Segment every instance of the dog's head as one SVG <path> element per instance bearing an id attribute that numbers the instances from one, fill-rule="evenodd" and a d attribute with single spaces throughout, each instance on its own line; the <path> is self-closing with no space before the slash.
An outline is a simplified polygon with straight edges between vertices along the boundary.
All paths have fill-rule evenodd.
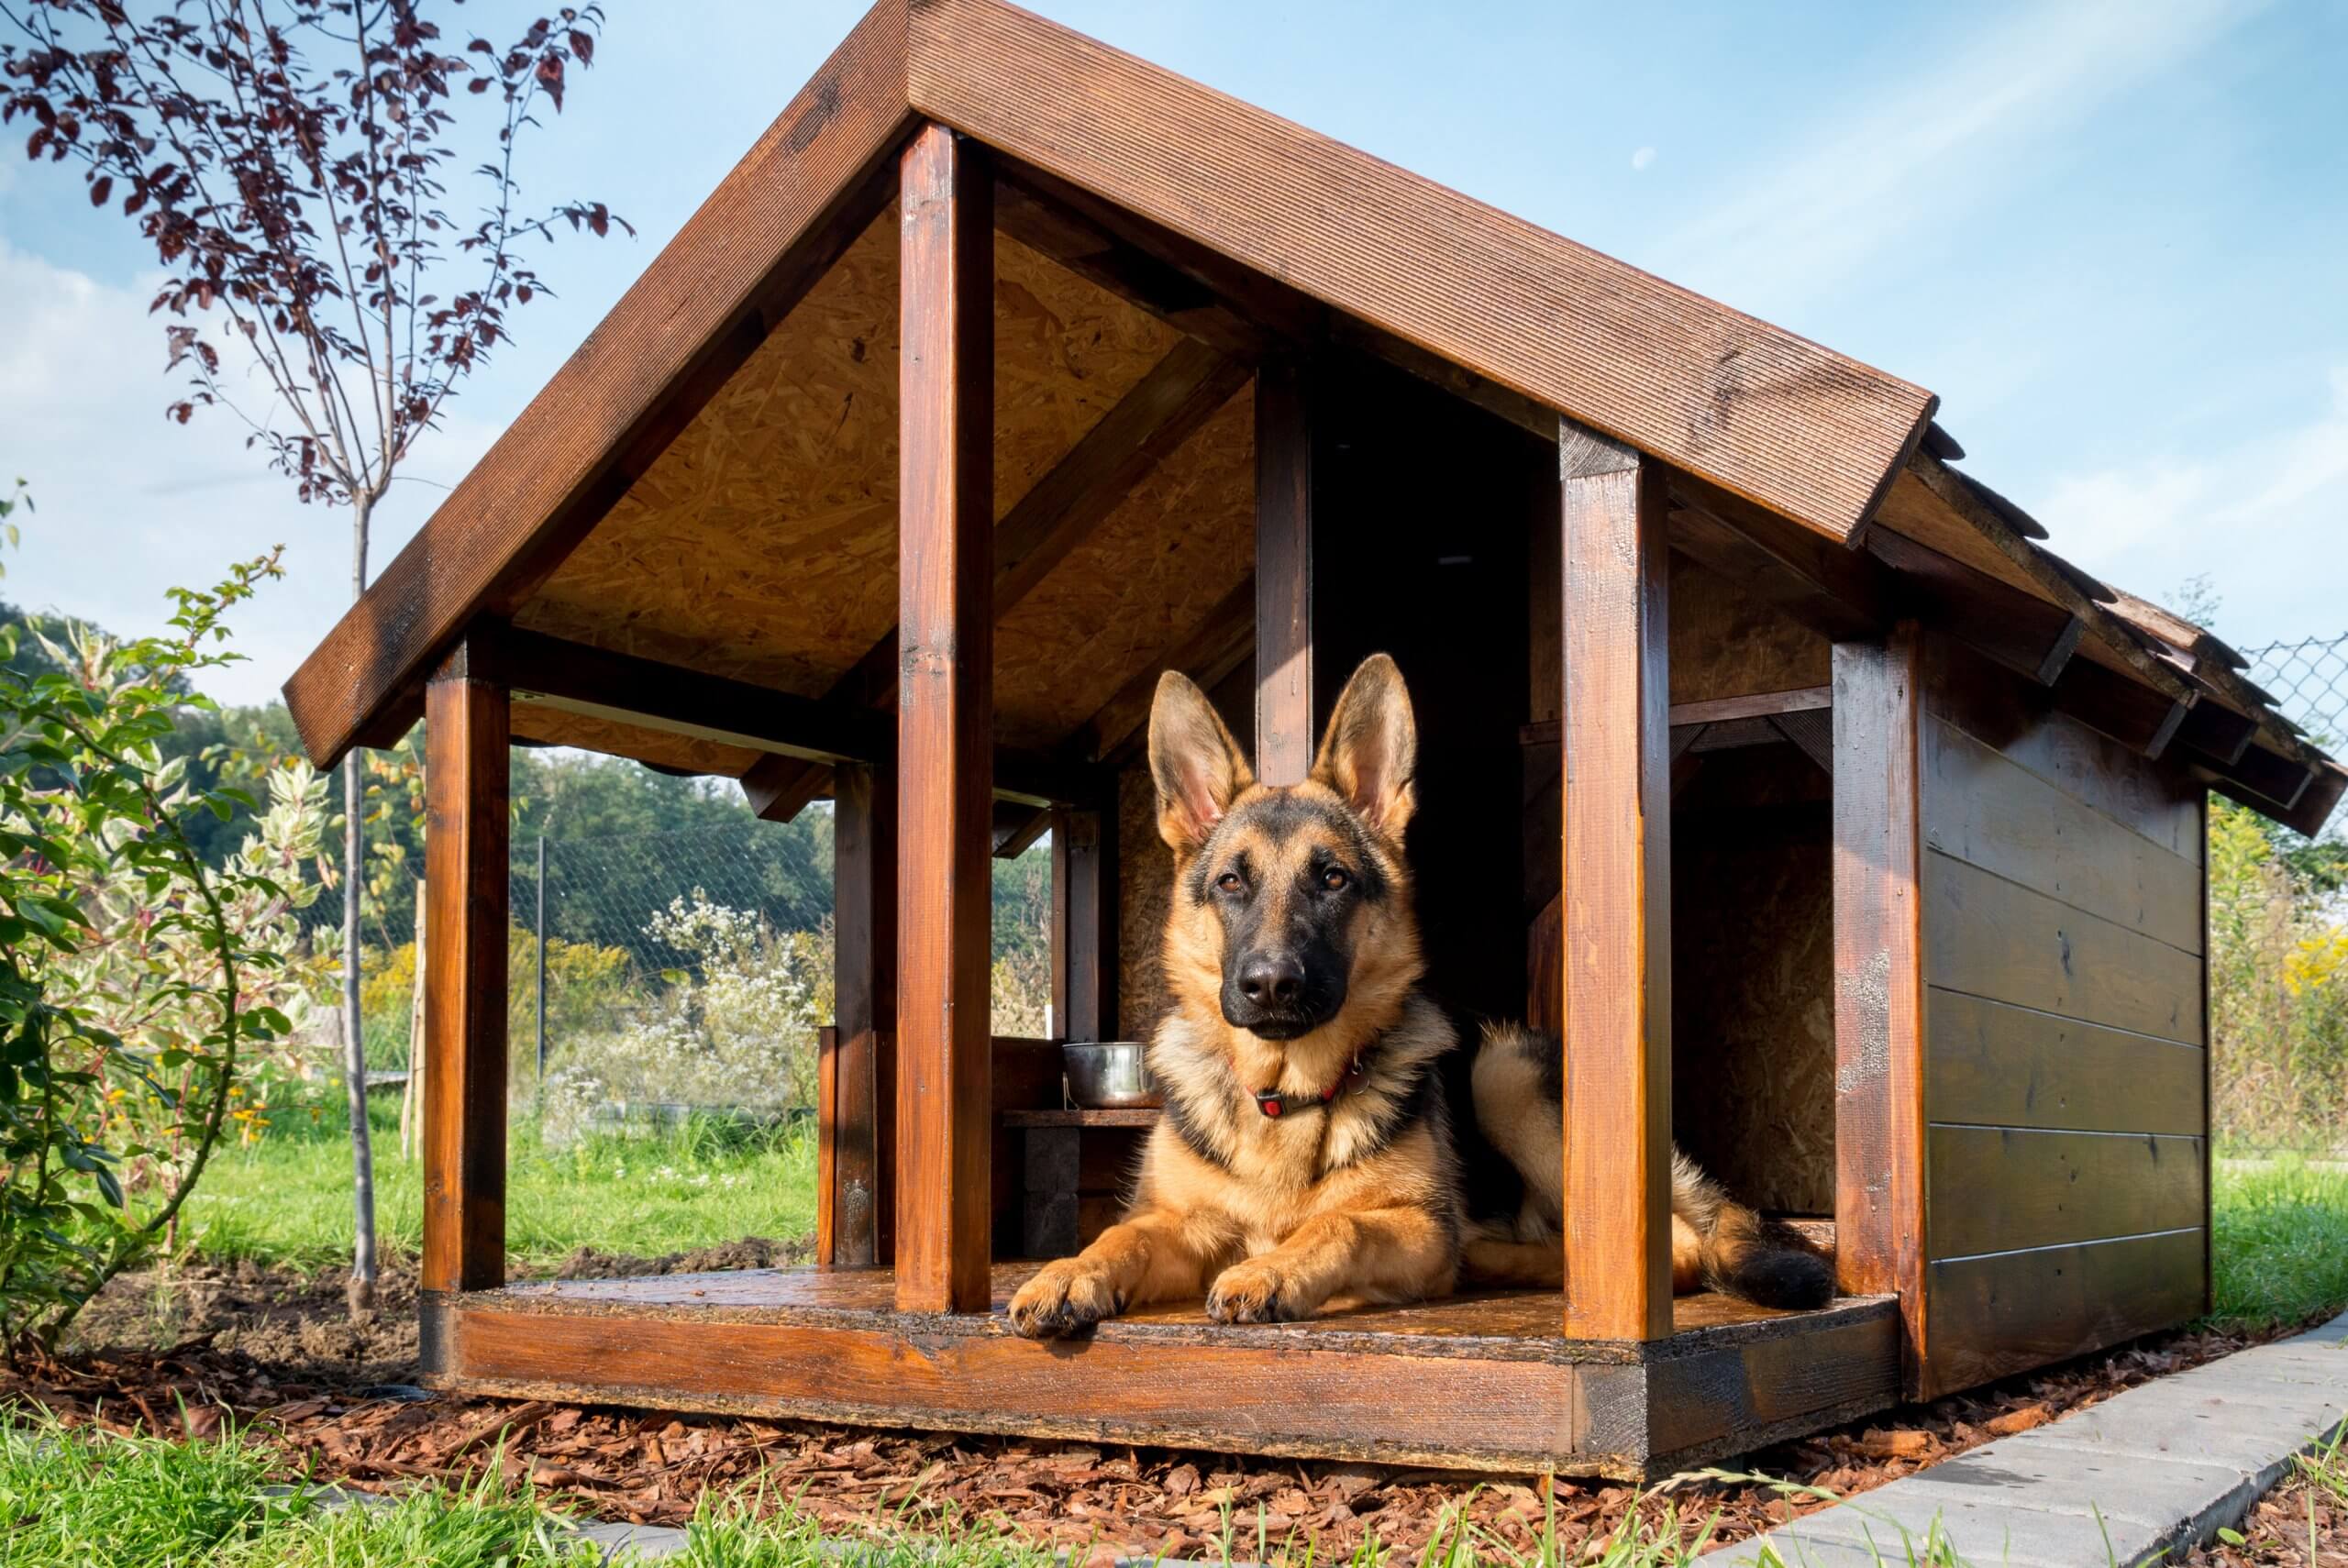
<path id="1" fill-rule="evenodd" d="M 1401 835 L 1414 807 L 1415 724 L 1403 680 L 1392 659 L 1380 653 L 1360 665 L 1336 704 L 1308 779 L 1293 787 L 1259 786 L 1233 737 L 1196 684 L 1176 671 L 1162 677 L 1152 711 L 1149 745 L 1161 834 L 1175 852 L 1176 874 L 1166 942 L 1170 977 L 1178 992 L 1214 995 L 1226 1023 L 1268 1041 L 1293 1041 L 1337 1019 L 1351 999 L 1381 1011 L 1398 1003 L 1420 975 L 1420 960 Z"/>

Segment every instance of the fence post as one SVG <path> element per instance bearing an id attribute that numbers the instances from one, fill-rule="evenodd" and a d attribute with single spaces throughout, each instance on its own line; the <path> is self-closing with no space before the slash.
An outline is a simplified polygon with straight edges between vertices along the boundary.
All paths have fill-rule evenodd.
<path id="1" fill-rule="evenodd" d="M 536 1009 L 536 1057 L 538 1086 L 542 1092 L 546 1069 L 548 1047 L 547 1033 L 546 922 L 547 838 L 542 833 L 537 839 L 537 877 L 535 926 Z"/>

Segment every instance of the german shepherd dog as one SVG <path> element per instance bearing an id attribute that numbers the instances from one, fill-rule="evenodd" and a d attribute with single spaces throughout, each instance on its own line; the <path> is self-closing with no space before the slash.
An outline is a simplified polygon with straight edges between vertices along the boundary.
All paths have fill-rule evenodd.
<path id="1" fill-rule="evenodd" d="M 1167 1105 L 1146 1146 L 1126 1214 L 1077 1256 L 1048 1264 L 1014 1295 L 1009 1313 L 1014 1331 L 1035 1339 L 1069 1335 L 1136 1305 L 1205 1297 L 1208 1317 L 1224 1323 L 1297 1320 L 1324 1309 L 1445 1297 L 1459 1284 L 1561 1283 L 1562 1054 L 1557 1043 L 1510 1026 L 1487 1029 L 1472 1075 L 1480 1126 L 1523 1177 L 1524 1199 L 1513 1218 L 1473 1224 L 1437 1061 L 1457 1043 L 1452 1024 L 1427 994 L 1402 834 L 1415 808 L 1416 728 L 1407 691 L 1392 659 L 1377 654 L 1357 668 L 1335 708 L 1308 779 L 1295 787 L 1262 787 L 1202 691 L 1177 671 L 1160 679 L 1148 740 L 1161 834 L 1175 853 L 1175 881 L 1163 946 L 1171 1005 L 1148 1047 L 1149 1066 Z M 1731 1202 L 1686 1159 L 1674 1158 L 1675 1288 L 1708 1286 L 1778 1307 L 1822 1305 L 1832 1294 L 1831 1272 L 1796 1239 Z"/>

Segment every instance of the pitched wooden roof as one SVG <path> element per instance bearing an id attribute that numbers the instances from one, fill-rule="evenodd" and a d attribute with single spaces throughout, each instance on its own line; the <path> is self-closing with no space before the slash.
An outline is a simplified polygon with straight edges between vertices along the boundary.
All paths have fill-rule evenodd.
<path id="1" fill-rule="evenodd" d="M 669 455 L 690 426 L 711 452 L 708 410 L 770 348 L 776 330 L 876 227 L 893 194 L 891 162 L 915 125 L 938 120 L 988 144 L 1027 187 L 1059 193 L 1110 228 L 1138 224 L 1267 321 L 1297 318 L 1438 381 L 1553 438 L 1558 414 L 1625 440 L 1733 503 L 1794 525 L 1830 549 L 1861 547 L 1874 529 L 1914 541 L 2075 618 L 2072 638 L 2089 661 L 2182 711 L 2207 699 L 2243 716 L 2257 743 L 2304 774 L 2311 753 L 2254 694 L 2175 624 L 2139 613 L 2035 545 L 2028 518 L 1946 464 L 1955 447 L 1932 425 L 1932 393 L 997 0 L 881 0 L 286 685 L 286 698 L 307 750 L 321 762 L 406 728 L 424 674 L 471 621 L 529 609 L 543 629 L 560 630 L 560 602 L 625 593 L 629 559 L 570 565 L 565 583 L 548 583 L 593 528 L 634 492 L 675 493 L 680 460 L 708 492 L 708 462 Z M 746 649 L 732 674 L 797 689 L 825 663 L 820 649 Z M 1069 451 L 1096 407 L 1034 410 L 1033 469 Z M 1158 314 L 1211 343 L 1248 337 L 1252 323 L 1174 301 Z M 876 617 L 844 614 L 827 634 L 845 650 L 871 635 Z M 771 364 L 768 384 L 785 390 L 806 380 Z M 1055 258 L 1083 273 L 1080 242 Z M 1068 715 L 1036 712 L 1039 733 Z"/>

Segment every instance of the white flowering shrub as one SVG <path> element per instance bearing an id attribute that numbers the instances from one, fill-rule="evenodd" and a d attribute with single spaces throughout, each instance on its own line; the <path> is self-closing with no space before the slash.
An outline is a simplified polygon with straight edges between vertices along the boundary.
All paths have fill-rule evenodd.
<path id="1" fill-rule="evenodd" d="M 553 1131 L 576 1131 L 602 1106 L 627 1102 L 778 1110 L 814 1105 L 818 1029 L 830 1021 L 833 1010 L 832 931 L 777 933 L 762 915 L 716 903 L 698 888 L 654 914 L 645 932 L 678 953 L 685 962 L 663 972 L 661 986 L 620 1030 L 567 1039 L 557 1045 L 544 1088 L 543 1115 Z"/>

